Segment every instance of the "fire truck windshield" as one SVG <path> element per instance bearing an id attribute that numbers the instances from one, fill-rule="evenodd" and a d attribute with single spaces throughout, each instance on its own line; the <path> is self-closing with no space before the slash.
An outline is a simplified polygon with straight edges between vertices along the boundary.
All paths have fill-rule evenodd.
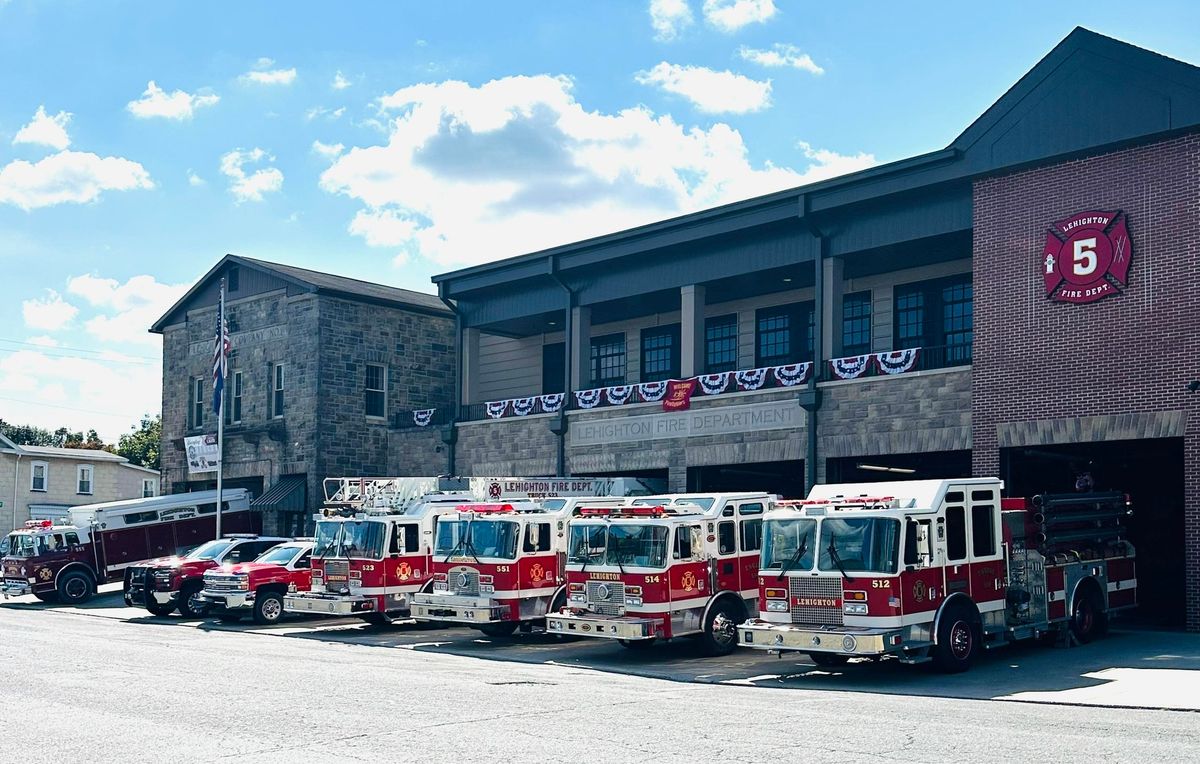
<path id="1" fill-rule="evenodd" d="M 502 559 L 515 559 L 519 537 L 519 524 L 510 520 L 476 519 L 442 520 L 438 525 L 434 554 L 444 557 L 459 553 L 472 555 L 476 557 L 488 557 Z"/>
<path id="2" fill-rule="evenodd" d="M 769 519 L 765 520 L 764 541 L 761 553 L 761 567 L 765 569 L 796 570 L 811 570 L 814 559 L 815 538 L 817 522 L 809 518 L 787 519 Z"/>
<path id="3" fill-rule="evenodd" d="M 382 559 L 385 539 L 385 524 L 377 521 L 348 520 L 319 522 L 317 526 L 314 554 L 317 558 L 330 557 L 340 557 L 377 560 Z"/>
<path id="4" fill-rule="evenodd" d="M 851 518 L 827 517 L 821 521 L 818 570 L 841 572 L 838 563 L 847 571 L 883 573 L 895 573 L 899 554 L 900 521 L 892 518 L 868 517 Z"/>
<path id="5" fill-rule="evenodd" d="M 13 533 L 4 540 L 8 542 L 8 549 L 3 553 L 8 556 L 19 557 L 31 557 L 35 556 L 35 543 L 33 535 L 26 533 Z"/>
<path id="6" fill-rule="evenodd" d="M 630 566 L 663 569 L 666 564 L 669 527 L 659 524 L 623 524 L 619 523 L 603 524 L 574 523 L 570 526 L 569 551 L 568 562 L 576 564 Z"/>

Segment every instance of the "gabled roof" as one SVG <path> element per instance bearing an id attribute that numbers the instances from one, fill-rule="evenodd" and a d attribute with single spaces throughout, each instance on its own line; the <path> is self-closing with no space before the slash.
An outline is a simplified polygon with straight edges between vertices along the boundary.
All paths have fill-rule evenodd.
<path id="1" fill-rule="evenodd" d="M 159 475 L 158 471 L 130 463 L 126 457 L 106 451 L 95 449 L 69 448 L 17 444 L 0 433 L 0 452 L 11 453 L 34 459 L 58 458 L 86 462 L 99 462 L 114 463 L 118 466 L 148 473 L 154 475 Z"/>
<path id="2" fill-rule="evenodd" d="M 304 291 L 330 295 L 356 301 L 383 304 L 427 314 L 451 316 L 451 311 L 437 296 L 385 285 L 237 255 L 227 254 L 191 287 L 188 292 L 160 317 L 150 328 L 151 332 L 160 333 L 174 315 L 191 301 L 194 296 L 229 265 L 233 264 L 266 272 Z"/>

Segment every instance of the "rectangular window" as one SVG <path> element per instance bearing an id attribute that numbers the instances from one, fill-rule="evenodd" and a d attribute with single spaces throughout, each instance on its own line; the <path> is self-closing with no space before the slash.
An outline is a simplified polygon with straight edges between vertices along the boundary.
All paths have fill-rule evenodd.
<path id="1" fill-rule="evenodd" d="M 925 295 L 920 289 L 911 286 L 897 289 L 895 295 L 895 349 L 902 349 L 925 346 Z"/>
<path id="2" fill-rule="evenodd" d="M 65 543 L 69 546 L 76 546 L 80 544 L 78 533 L 73 531 L 65 532 Z"/>
<path id="3" fill-rule="evenodd" d="M 226 382 L 225 425 L 239 424 L 242 420 L 242 407 L 243 381 L 242 372 L 236 371 L 230 373 Z"/>
<path id="4" fill-rule="evenodd" d="M 189 428 L 196 429 L 203 427 L 204 421 L 204 412 L 206 407 L 205 384 L 205 379 L 202 377 L 192 378 L 190 386 L 189 424 Z"/>
<path id="5" fill-rule="evenodd" d="M 548 394 L 565 392 L 565 343 L 559 342 L 545 344 L 542 348 L 542 394 Z"/>
<path id="6" fill-rule="evenodd" d="M 735 521 L 722 521 L 718 526 L 718 555 L 725 555 L 733 554 L 737 551 Z"/>
<path id="7" fill-rule="evenodd" d="M 270 414 L 272 418 L 280 418 L 284 416 L 285 364 L 281 363 L 271 364 L 270 385 Z"/>
<path id="8" fill-rule="evenodd" d="M 961 364 L 969 362 L 972 356 L 973 336 L 973 286 L 968 278 L 945 285 L 942 290 L 942 326 L 943 344 L 947 346 L 947 363 Z"/>
<path id="9" fill-rule="evenodd" d="M 597 387 L 611 386 L 624 384 L 626 371 L 626 346 L 624 332 L 596 337 L 591 339 L 591 370 L 592 384 Z"/>
<path id="10" fill-rule="evenodd" d="M 842 336 L 843 352 L 846 356 L 867 354 L 871 348 L 871 291 L 865 291 L 844 295 L 843 300 L 843 319 Z"/>
<path id="11" fill-rule="evenodd" d="M 674 558 L 683 561 L 696 559 L 703 549 L 703 536 L 701 526 L 677 526 L 674 548 Z"/>
<path id="12" fill-rule="evenodd" d="M 77 468 L 77 494 L 91 494 L 93 491 L 93 467 L 89 465 L 79 465 Z"/>
<path id="13" fill-rule="evenodd" d="M 367 417 L 386 418 L 386 401 L 387 371 L 385 366 L 376 364 L 366 364 L 365 394 L 365 409 Z"/>
<path id="14" fill-rule="evenodd" d="M 965 510 L 963 506 L 948 506 L 946 510 L 947 546 L 947 559 L 952 562 L 965 559 L 967 555 L 966 534 L 966 521 Z"/>
<path id="15" fill-rule="evenodd" d="M 551 550 L 551 524 L 530 522 L 526 527 L 523 542 L 523 552 L 530 553 L 547 552 Z"/>
<path id="16" fill-rule="evenodd" d="M 737 353 L 738 339 L 738 317 L 736 313 L 707 319 L 705 325 L 705 365 L 706 373 L 716 373 L 736 370 L 738 359 Z"/>
<path id="17" fill-rule="evenodd" d="M 992 556 L 996 553 L 994 527 L 994 505 L 973 505 L 971 509 L 972 525 L 972 550 L 975 558 Z"/>
<path id="18" fill-rule="evenodd" d="M 143 493 L 143 498 L 148 498 L 156 496 L 156 481 L 152 479 L 143 479 L 142 483 L 143 487 L 142 491 Z"/>
<path id="19" fill-rule="evenodd" d="M 48 490 L 48 462 L 40 461 L 31 462 L 31 480 L 30 491 L 44 492 Z"/>
<path id="20" fill-rule="evenodd" d="M 759 550 L 762 545 L 762 520 L 758 518 L 746 519 L 741 521 L 741 548 L 743 552 L 750 552 Z"/>
<path id="21" fill-rule="evenodd" d="M 240 284 L 240 270 L 237 266 L 233 266 L 228 269 L 227 280 L 227 292 L 235 292 L 239 290 Z"/>
<path id="22" fill-rule="evenodd" d="M 641 366 L 641 381 L 646 382 L 659 381 L 678 377 L 680 356 L 680 326 L 676 324 L 652 329 L 646 329 L 641 332 L 642 357 Z"/>
<path id="23" fill-rule="evenodd" d="M 771 366 L 813 360 L 813 339 L 814 325 L 813 302 L 759 309 L 756 313 L 756 366 Z"/>
<path id="24" fill-rule="evenodd" d="M 973 288 L 970 276 L 965 274 L 937 280 L 897 286 L 894 293 L 895 323 L 895 349 L 919 347 L 944 349 L 946 366 L 971 363 L 973 339 Z"/>

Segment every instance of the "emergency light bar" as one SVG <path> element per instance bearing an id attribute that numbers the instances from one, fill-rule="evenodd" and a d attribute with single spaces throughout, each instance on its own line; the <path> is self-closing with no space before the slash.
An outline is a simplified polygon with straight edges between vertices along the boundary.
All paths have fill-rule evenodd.
<path id="1" fill-rule="evenodd" d="M 25 521 L 24 527 L 28 529 L 45 528 L 50 528 L 54 526 L 50 519 L 44 519 L 42 520 L 31 520 Z"/>
<path id="2" fill-rule="evenodd" d="M 870 497 L 862 496 L 860 497 L 834 497 L 827 499 L 807 499 L 798 501 L 798 505 L 849 505 L 860 504 L 876 506 L 881 505 L 899 507 L 897 499 L 891 496 L 877 497 Z"/>
<path id="3" fill-rule="evenodd" d="M 513 504 L 467 504 L 456 506 L 457 511 L 462 512 L 469 512 L 477 514 L 491 514 L 510 513 L 515 511 Z"/>
<path id="4" fill-rule="evenodd" d="M 661 517 L 667 513 L 665 508 L 661 505 L 651 506 L 611 507 L 586 507 L 579 510 L 580 516 L 615 516 L 638 517 Z"/>

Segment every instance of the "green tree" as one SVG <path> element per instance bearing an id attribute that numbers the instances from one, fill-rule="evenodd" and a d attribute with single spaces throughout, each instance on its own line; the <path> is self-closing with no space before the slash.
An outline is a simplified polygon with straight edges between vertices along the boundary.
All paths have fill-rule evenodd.
<path id="1" fill-rule="evenodd" d="M 18 445 L 52 446 L 57 444 L 55 434 L 48 430 L 28 425 L 13 425 L 0 418 L 0 433 Z"/>
<path id="2" fill-rule="evenodd" d="M 139 426 L 132 426 L 131 432 L 121 436 L 116 449 L 116 453 L 128 459 L 131 463 L 156 470 L 160 469 L 161 421 L 161 416 L 152 417 L 147 414 L 142 419 Z"/>

